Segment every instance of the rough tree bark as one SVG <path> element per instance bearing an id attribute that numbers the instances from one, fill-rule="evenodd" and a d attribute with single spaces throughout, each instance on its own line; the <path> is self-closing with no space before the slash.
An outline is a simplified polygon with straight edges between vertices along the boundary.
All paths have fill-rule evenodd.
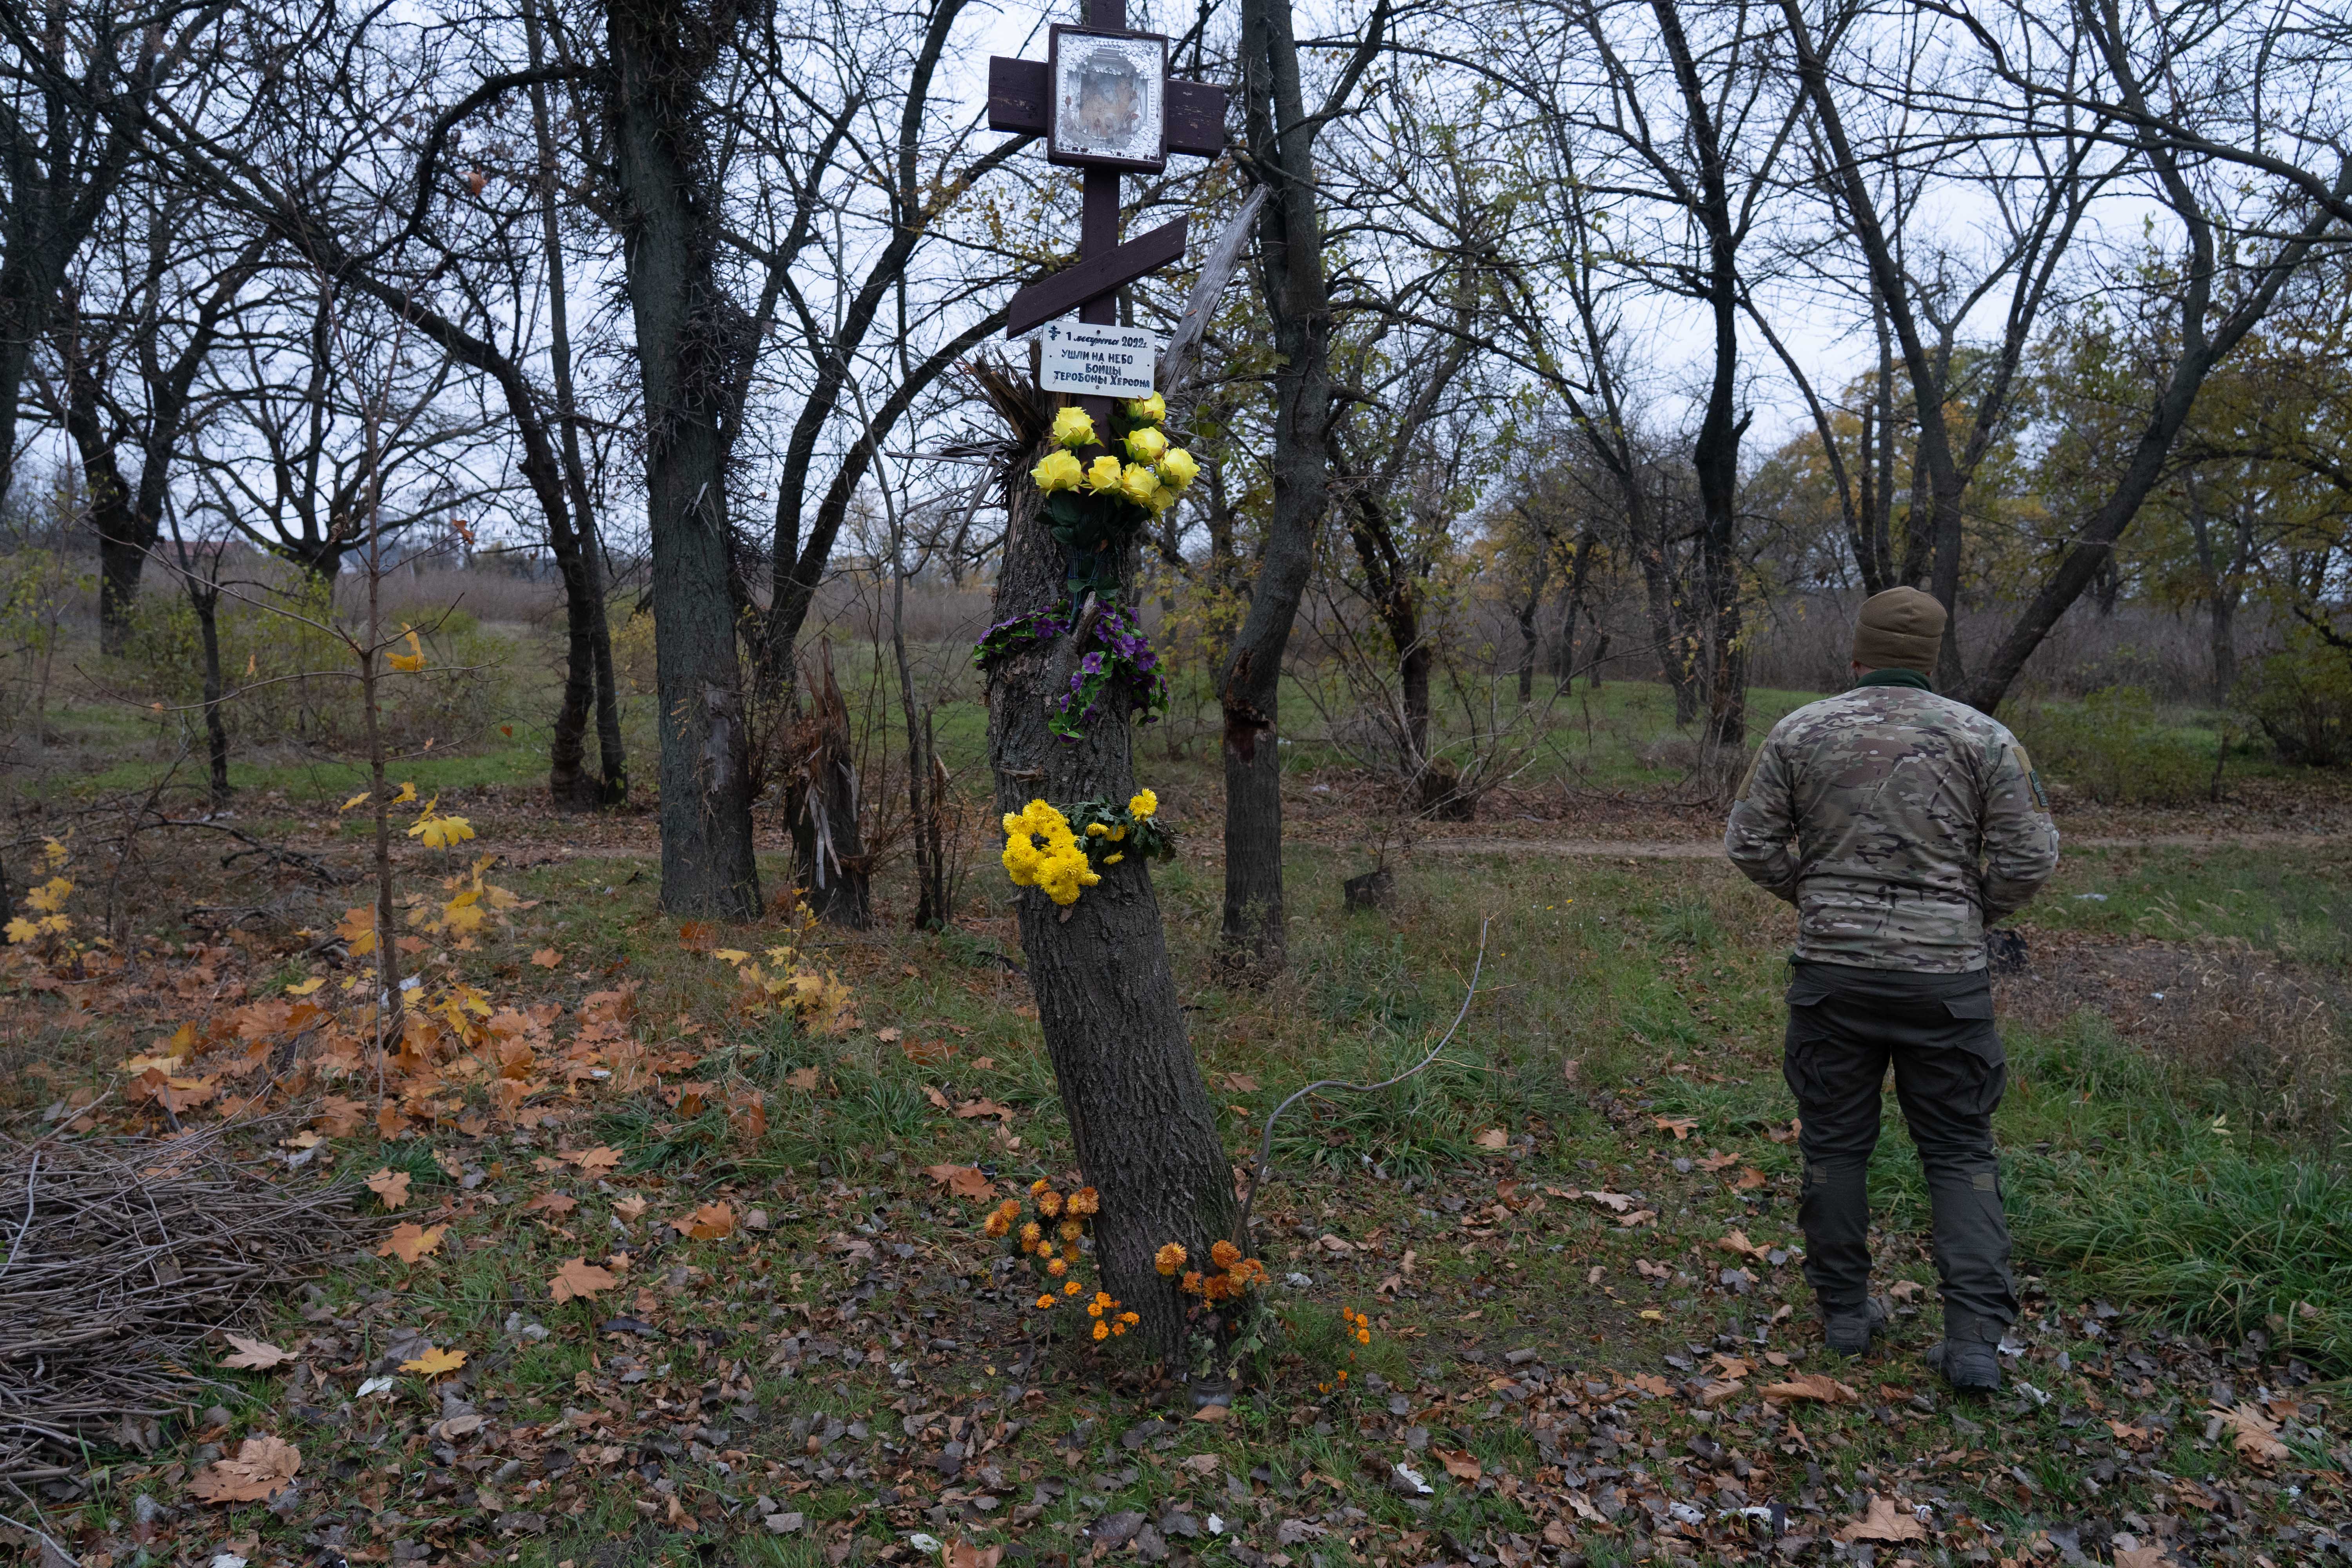
<path id="1" fill-rule="evenodd" d="M 1182 1299 L 1153 1266 L 1156 1249 L 1172 1240 L 1201 1258 L 1213 1240 L 1230 1235 L 1235 1215 L 1231 1171 L 1186 1030 L 1147 859 L 1130 856 L 1065 910 L 1034 888 L 1017 898 L 1021 937 L 1041 1024 L 1082 1171 L 1104 1199 L 1096 1236 L 1104 1286 L 1142 1318 L 1142 1331 L 1173 1368 L 1186 1363 Z M 1077 630 L 1053 645 L 1020 653 L 995 667 L 988 676 L 989 751 L 999 809 L 1013 813 L 1038 797 L 1065 807 L 1087 798 L 1128 799 L 1134 792 L 1129 710 L 1109 699 L 1074 743 L 1048 731 L 1049 700 L 1066 689 Z M 1008 390 L 997 396 L 1022 439 L 1023 455 L 1008 468 L 1009 525 L 993 613 L 1001 620 L 1058 604 L 1064 592 L 1066 559 L 1047 531 L 1025 468 L 1036 458 L 1049 414 L 1038 404 L 1007 407 Z"/>
<path id="2" fill-rule="evenodd" d="M 833 926 L 862 930 L 872 925 L 870 879 L 872 859 L 861 839 L 859 785 L 849 713 L 835 676 L 829 641 L 820 642 L 818 677 L 809 682 L 811 702 L 796 722 L 792 749 L 796 773 L 783 786 L 803 901 L 818 919 Z"/>
<path id="3" fill-rule="evenodd" d="M 1306 110 L 1289 0 L 1245 0 L 1241 16 L 1246 155 L 1254 177 L 1270 192 L 1259 222 L 1259 279 L 1278 354 L 1269 508 L 1264 546 L 1246 615 L 1233 641 L 1218 685 L 1226 791 L 1224 898 L 1220 947 L 1228 963 L 1244 972 L 1273 973 L 1285 963 L 1278 697 L 1285 650 L 1312 568 L 1315 539 L 1327 511 L 1327 440 L 1332 414 L 1329 351 L 1333 321 L 1323 256 L 1313 151 L 1318 130 L 1348 98 L 1384 37 L 1388 3 L 1376 5 L 1361 43 L 1318 114 Z"/>
<path id="4" fill-rule="evenodd" d="M 657 671 L 663 907 L 671 912 L 751 919 L 762 907 L 753 846 L 740 668 L 728 582 L 727 466 L 734 433 L 729 389 L 747 343 L 742 311 L 719 285 L 715 266 L 720 227 L 702 134 L 702 81 L 733 18 L 729 6 L 673 6 L 661 0 L 608 0 L 608 105 L 626 276 L 642 384 Z"/>
<path id="5" fill-rule="evenodd" d="M 547 509 L 552 547 L 566 592 L 566 681 L 551 742 L 551 794 L 561 805 L 619 805 L 626 799 L 627 774 L 606 606 L 603 560 L 593 505 L 581 451 L 569 327 L 567 282 L 556 206 L 560 180 L 546 83 L 536 80 L 530 89 L 541 183 L 541 230 L 551 326 L 550 358 L 557 424 L 562 440 L 563 493 L 572 505 L 568 529 L 559 508 Z M 544 37 L 536 7 L 527 0 L 523 9 L 530 68 L 535 73 L 544 66 Z M 599 752 L 597 776 L 591 782 L 582 770 L 591 700 Z"/>

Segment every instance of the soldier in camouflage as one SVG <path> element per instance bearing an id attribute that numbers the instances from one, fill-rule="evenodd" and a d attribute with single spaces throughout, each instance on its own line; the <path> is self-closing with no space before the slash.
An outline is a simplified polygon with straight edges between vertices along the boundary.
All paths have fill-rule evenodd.
<path id="1" fill-rule="evenodd" d="M 1806 1266 L 1832 1349 L 1860 1355 L 1888 1318 L 1886 1303 L 1870 1294 L 1866 1170 L 1880 1131 L 1882 1082 L 1889 1068 L 1932 1194 L 1934 1256 L 1944 1298 L 1945 1342 L 1929 1357 L 1954 1387 L 1985 1391 L 2000 1386 L 1998 1344 L 2017 1311 L 1990 1123 L 2006 1079 L 1985 959 L 1985 926 L 2025 903 L 2056 868 L 2058 836 L 2027 753 L 2004 725 L 1929 688 L 1948 616 L 1935 598 L 1906 586 L 1874 595 L 1863 605 L 1853 642 L 1854 688 L 1790 713 L 1768 735 L 1741 787 L 1726 828 L 1726 853 L 1751 880 L 1800 910 L 1783 1072 L 1798 1103 L 1805 1176 L 1800 1219 L 1807 1239 Z"/>

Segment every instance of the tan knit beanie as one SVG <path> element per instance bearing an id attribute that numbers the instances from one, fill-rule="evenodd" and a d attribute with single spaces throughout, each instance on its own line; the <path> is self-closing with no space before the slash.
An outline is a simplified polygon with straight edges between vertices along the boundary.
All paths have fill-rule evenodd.
<path id="1" fill-rule="evenodd" d="M 1945 607 L 1929 595 L 1911 586 L 1897 586 L 1870 596 L 1861 607 L 1853 637 L 1852 658 L 1854 663 L 1869 668 L 1906 668 L 1926 674 L 1934 670 L 1948 616 Z"/>

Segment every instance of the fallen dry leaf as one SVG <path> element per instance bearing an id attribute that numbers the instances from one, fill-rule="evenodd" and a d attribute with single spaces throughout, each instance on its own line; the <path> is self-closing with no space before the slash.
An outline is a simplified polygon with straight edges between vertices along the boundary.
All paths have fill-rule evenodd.
<path id="1" fill-rule="evenodd" d="M 221 1364 L 227 1367 L 252 1370 L 268 1370 L 295 1358 L 292 1352 L 263 1341 L 227 1332 L 225 1336 L 237 1352 L 223 1359 Z"/>
<path id="2" fill-rule="evenodd" d="M 639 1194 L 631 1194 L 614 1201 L 613 1206 L 615 1213 L 625 1221 L 633 1222 L 642 1216 L 650 1206 L 649 1200 Z"/>
<path id="3" fill-rule="evenodd" d="M 923 1167 L 923 1174 L 955 1195 L 976 1201 L 994 1196 L 994 1184 L 982 1173 L 976 1165 L 958 1165 L 943 1163 Z"/>
<path id="4" fill-rule="evenodd" d="M 572 1212 L 578 1207 L 578 1199 L 560 1191 L 551 1190 L 538 1194 L 522 1205 L 523 1212 L 552 1214 L 559 1216 Z"/>
<path id="5" fill-rule="evenodd" d="M 1508 1145 L 1508 1134 L 1503 1128 L 1494 1127 L 1481 1131 L 1474 1138 L 1473 1142 L 1480 1148 L 1489 1150 L 1501 1150 Z"/>
<path id="6" fill-rule="evenodd" d="M 2115 1551 L 2114 1568 L 2168 1568 L 2168 1562 L 2163 1546 L 2156 1544 L 2150 1544 L 2127 1548 L 2118 1547 Z"/>
<path id="7" fill-rule="evenodd" d="M 411 1173 L 385 1167 L 368 1176 L 365 1184 L 369 1190 L 375 1194 L 386 1210 L 398 1210 L 408 1202 Z"/>
<path id="8" fill-rule="evenodd" d="M 197 1474 L 190 1487 L 191 1493 L 203 1501 L 219 1503 L 262 1501 L 275 1494 L 299 1471 L 300 1453 L 296 1447 L 270 1435 L 243 1439 L 236 1456 L 216 1460 Z"/>
<path id="9" fill-rule="evenodd" d="M 2241 1402 L 2234 1408 L 2215 1410 L 2226 1426 L 2232 1429 L 2236 1447 L 2241 1454 L 2259 1463 L 2267 1464 L 2286 1457 L 2290 1450 L 2277 1436 L 2278 1427 L 2253 1405 Z"/>
<path id="10" fill-rule="evenodd" d="M 446 1226 L 421 1227 L 413 1223 L 404 1222 L 395 1227 L 377 1252 L 377 1256 L 394 1257 L 405 1263 L 414 1264 L 436 1250 L 446 1229 Z"/>
<path id="11" fill-rule="evenodd" d="M 943 1549 L 944 1568 L 998 1568 L 1003 1554 L 1003 1544 L 992 1544 L 983 1549 L 966 1541 L 957 1540 L 947 1543 Z"/>
<path id="12" fill-rule="evenodd" d="M 590 1150 L 566 1152 L 562 1156 L 589 1176 L 606 1174 L 616 1169 L 624 1157 L 622 1152 L 610 1146 L 600 1146 Z"/>
<path id="13" fill-rule="evenodd" d="M 1447 1474 L 1462 1480 L 1475 1482 L 1483 1477 L 1482 1464 L 1475 1456 L 1465 1451 L 1433 1447 L 1430 1451 L 1440 1459 Z"/>
<path id="14" fill-rule="evenodd" d="M 977 1097 L 958 1106 L 954 1113 L 958 1119 L 974 1119 L 997 1116 L 1009 1124 L 1013 1115 L 1013 1110 L 983 1097 Z"/>
<path id="15" fill-rule="evenodd" d="M 934 1108 L 944 1111 L 951 1110 L 951 1105 L 942 1091 L 934 1086 L 925 1085 L 923 1092 L 926 1099 Z"/>
<path id="16" fill-rule="evenodd" d="M 1926 1528 L 1908 1509 L 1888 1498 L 1873 1495 L 1864 1518 L 1846 1526 L 1838 1532 L 1839 1539 L 1850 1542 L 1860 1539 L 1885 1542 L 1923 1541 L 1928 1539 Z"/>
<path id="17" fill-rule="evenodd" d="M 539 967 L 551 969 L 559 965 L 562 961 L 561 952 L 551 947 L 536 950 L 530 956 L 530 962 Z"/>
<path id="18" fill-rule="evenodd" d="M 1662 1116 L 1652 1116 L 1653 1122 L 1660 1131 L 1672 1131 L 1678 1142 L 1687 1139 L 1697 1124 L 1695 1118 L 1675 1118 Z"/>
<path id="19" fill-rule="evenodd" d="M 428 1346 L 420 1355 L 399 1364 L 399 1370 L 434 1378 L 457 1371 L 465 1364 L 467 1358 L 465 1352 Z"/>
<path id="20" fill-rule="evenodd" d="M 1748 1191 L 1767 1185 L 1767 1179 L 1761 1172 L 1752 1167 L 1743 1167 L 1739 1176 L 1733 1184 L 1733 1191 Z"/>
<path id="21" fill-rule="evenodd" d="M 677 1228 L 694 1239 L 722 1239 L 733 1234 L 737 1221 L 730 1204 L 721 1200 L 700 1206 L 685 1221 L 672 1222 Z"/>
<path id="22" fill-rule="evenodd" d="M 1845 1403 L 1860 1404 L 1862 1398 L 1856 1391 L 1825 1373 L 1806 1373 L 1797 1374 L 1786 1381 L 1767 1385 L 1763 1392 L 1768 1398 L 1811 1400 L 1828 1404 Z"/>
<path id="23" fill-rule="evenodd" d="M 818 1086 L 820 1076 L 819 1069 L 813 1066 L 797 1068 L 786 1075 L 785 1081 L 790 1088 L 799 1090 L 814 1092 Z"/>
<path id="24" fill-rule="evenodd" d="M 1674 1392 L 1673 1385 L 1662 1377 L 1652 1373 L 1639 1373 L 1632 1381 L 1633 1386 L 1654 1398 L 1670 1398 Z"/>
<path id="25" fill-rule="evenodd" d="M 1195 1411 L 1192 1419 L 1197 1422 L 1211 1423 L 1223 1422 L 1230 1416 L 1229 1406 L 1218 1405 L 1208 1405 Z"/>
<path id="26" fill-rule="evenodd" d="M 619 1283 L 617 1277 L 604 1268 L 587 1263 L 583 1257 L 574 1257 L 562 1264 L 549 1281 L 551 1298 L 559 1304 L 576 1299 L 591 1299 L 603 1290 L 614 1288 Z"/>

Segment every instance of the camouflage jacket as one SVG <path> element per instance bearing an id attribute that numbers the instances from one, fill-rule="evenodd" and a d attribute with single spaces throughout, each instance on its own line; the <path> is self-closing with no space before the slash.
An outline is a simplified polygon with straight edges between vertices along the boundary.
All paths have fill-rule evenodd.
<path id="1" fill-rule="evenodd" d="M 1801 918 L 1795 958 L 1871 968 L 1956 973 L 1985 966 L 1983 925 L 2023 905 L 2056 868 L 2059 837 L 2024 748 L 2002 724 L 1969 707 L 1916 687 L 1873 683 L 1800 708 L 1774 726 L 1753 762 L 1727 820 L 1725 852 L 1753 882 L 1798 907 Z"/>

